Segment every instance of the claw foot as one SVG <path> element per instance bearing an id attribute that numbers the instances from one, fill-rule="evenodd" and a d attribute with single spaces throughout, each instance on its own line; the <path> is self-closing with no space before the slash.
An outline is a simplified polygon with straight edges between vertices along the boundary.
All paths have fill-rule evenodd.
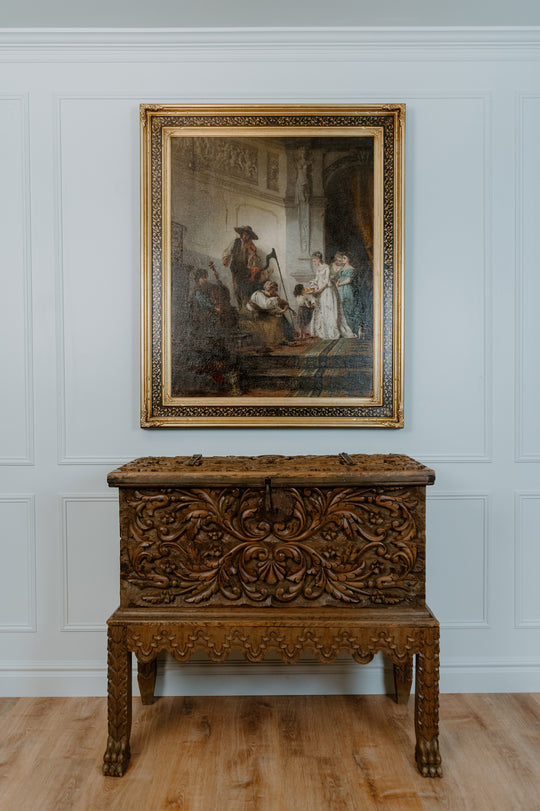
<path id="1" fill-rule="evenodd" d="M 103 773 L 106 776 L 121 777 L 125 772 L 130 760 L 130 749 L 129 744 L 124 741 L 119 741 L 109 737 L 106 751 L 104 756 Z"/>
<path id="2" fill-rule="evenodd" d="M 442 777 L 441 757 L 439 751 L 438 737 L 431 740 L 422 739 L 417 742 L 416 749 L 416 761 L 419 772 L 424 777 Z"/>

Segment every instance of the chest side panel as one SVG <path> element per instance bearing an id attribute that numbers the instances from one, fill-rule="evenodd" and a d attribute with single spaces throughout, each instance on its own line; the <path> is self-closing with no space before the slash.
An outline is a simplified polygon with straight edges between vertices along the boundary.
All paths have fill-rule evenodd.
<path id="1" fill-rule="evenodd" d="M 159 488 L 120 488 L 121 547 L 121 603 L 122 607 L 212 605 L 347 605 L 365 608 L 382 605 L 424 606 L 425 599 L 425 487 L 362 486 L 316 487 L 285 487 L 274 490 L 270 497 L 263 487 L 221 487 Z"/>

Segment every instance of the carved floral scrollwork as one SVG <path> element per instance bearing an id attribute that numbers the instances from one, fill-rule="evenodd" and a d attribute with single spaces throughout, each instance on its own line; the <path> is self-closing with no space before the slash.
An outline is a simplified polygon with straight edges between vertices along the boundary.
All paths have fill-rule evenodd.
<path id="1" fill-rule="evenodd" d="M 396 603 L 414 599 L 417 584 L 414 572 L 418 551 L 414 493 L 402 488 L 282 488 L 282 500 L 288 507 L 288 517 L 273 521 L 264 508 L 264 493 L 260 488 L 227 488 L 130 490 L 127 499 L 129 528 L 122 552 L 122 577 L 131 589 L 129 601 L 157 604 L 199 603 L 212 600 L 283 604 L 298 599 L 309 602 L 320 599 L 358 604 Z"/>

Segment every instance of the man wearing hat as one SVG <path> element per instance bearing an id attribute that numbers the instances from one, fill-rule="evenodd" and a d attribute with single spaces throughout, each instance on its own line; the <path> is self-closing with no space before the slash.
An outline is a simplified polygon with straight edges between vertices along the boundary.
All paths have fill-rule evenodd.
<path id="1" fill-rule="evenodd" d="M 234 229 L 238 235 L 225 250 L 222 257 L 223 265 L 230 268 L 235 296 L 239 307 L 245 309 L 252 293 L 261 287 L 264 280 L 262 276 L 262 261 L 258 254 L 254 241 L 258 240 L 258 236 L 248 224 Z"/>

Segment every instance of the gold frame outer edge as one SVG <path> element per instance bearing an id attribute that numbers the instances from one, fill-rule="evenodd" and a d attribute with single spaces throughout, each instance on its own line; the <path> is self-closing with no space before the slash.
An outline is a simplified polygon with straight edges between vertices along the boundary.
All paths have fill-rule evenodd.
<path id="1" fill-rule="evenodd" d="M 402 428 L 404 424 L 404 197 L 405 171 L 404 163 L 405 143 L 405 103 L 343 105 L 198 105 L 158 104 L 142 103 L 140 107 L 141 174 L 140 181 L 141 207 L 141 428 L 223 427 L 357 427 Z M 393 239 L 394 249 L 392 319 L 392 416 L 328 417 L 310 417 L 307 413 L 301 417 L 225 417 L 153 416 L 152 387 L 152 352 L 153 314 L 152 310 L 151 171 L 151 121 L 153 116 L 169 114 L 186 116 L 215 115 L 245 116 L 262 115 L 329 115 L 362 116 L 389 113 L 394 115 L 394 228 Z M 302 405 L 308 412 L 321 405 L 321 401 Z M 207 398 L 192 398 L 203 404 Z"/>

